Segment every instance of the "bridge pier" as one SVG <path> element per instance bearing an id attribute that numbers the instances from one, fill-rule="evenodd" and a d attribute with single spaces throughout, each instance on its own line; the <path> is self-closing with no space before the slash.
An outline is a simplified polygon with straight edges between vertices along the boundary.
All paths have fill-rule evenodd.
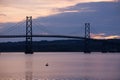
<path id="1" fill-rule="evenodd" d="M 27 15 L 26 20 L 26 49 L 25 47 L 26 51 L 25 49 L 25 54 L 33 54 L 32 45 L 32 16 L 28 17 Z"/>
<path id="2" fill-rule="evenodd" d="M 89 48 L 90 48 L 89 44 L 90 40 L 89 42 L 90 36 L 90 23 L 85 23 L 85 34 L 84 47 L 84 53 L 90 53 L 91 52 Z"/>

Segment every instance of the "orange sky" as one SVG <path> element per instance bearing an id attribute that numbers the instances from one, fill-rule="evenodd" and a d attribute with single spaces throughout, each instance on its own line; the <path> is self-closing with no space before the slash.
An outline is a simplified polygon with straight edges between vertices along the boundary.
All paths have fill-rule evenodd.
<path id="1" fill-rule="evenodd" d="M 93 2 L 108 1 L 114 1 L 112 0 L 0 0 L 0 22 L 15 22 L 23 20 L 25 17 L 26 16 L 33 16 L 33 18 L 52 15 L 54 14 L 58 14 L 59 12 L 55 9 L 60 8 L 62 8 L 75 5 L 75 4 L 89 2 Z"/>
<path id="2" fill-rule="evenodd" d="M 98 34 L 91 34 L 91 38 L 98 39 L 120 39 L 120 36 L 118 35 L 112 35 L 106 36 L 106 34 L 104 33 L 100 33 Z"/>

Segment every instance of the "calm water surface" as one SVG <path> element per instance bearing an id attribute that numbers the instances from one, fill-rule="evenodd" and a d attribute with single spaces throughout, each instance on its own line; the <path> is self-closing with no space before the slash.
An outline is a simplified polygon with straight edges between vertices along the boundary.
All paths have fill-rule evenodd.
<path id="1" fill-rule="evenodd" d="M 52 53 L 36 53 L 32 55 L 26 55 L 23 53 L 4 53 L 0 54 L 0 80 L 120 80 L 120 54 L 115 53 L 111 54 L 94 53 L 90 54 L 76 53 L 68 53 L 70 52 L 64 53 L 54 53 L 50 52 Z M 48 62 L 48 66 L 44 66 L 47 64 Z"/>

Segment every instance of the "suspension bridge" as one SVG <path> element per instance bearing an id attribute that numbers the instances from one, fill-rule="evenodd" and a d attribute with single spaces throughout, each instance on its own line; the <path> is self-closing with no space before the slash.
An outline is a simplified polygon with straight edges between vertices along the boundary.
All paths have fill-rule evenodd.
<path id="1" fill-rule="evenodd" d="M 85 48 L 84 52 L 86 53 L 90 53 L 88 46 L 89 44 L 89 40 L 93 38 L 90 38 L 90 23 L 85 23 L 85 36 L 83 37 L 77 36 L 63 35 L 57 35 L 53 34 L 55 35 L 45 34 L 34 35 L 33 33 L 32 16 L 27 16 L 26 19 L 26 35 L 0 35 L 0 38 L 25 38 L 26 39 L 25 44 L 26 45 L 24 53 L 25 52 L 27 54 L 33 54 L 32 46 L 33 42 L 32 38 L 35 37 L 46 37 L 61 38 L 68 38 L 79 39 L 83 39 L 84 40 Z"/>

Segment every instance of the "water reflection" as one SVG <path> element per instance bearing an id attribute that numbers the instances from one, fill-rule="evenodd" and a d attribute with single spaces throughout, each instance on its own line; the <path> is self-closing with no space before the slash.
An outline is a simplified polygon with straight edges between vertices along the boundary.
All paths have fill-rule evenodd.
<path id="1" fill-rule="evenodd" d="M 26 69 L 25 76 L 25 80 L 33 80 L 33 70 L 32 72 L 33 61 L 32 54 L 27 54 L 26 56 L 26 60 L 25 64 L 26 68 L 24 69 Z"/>
<path id="2" fill-rule="evenodd" d="M 7 54 L 1 54 L 0 57 L 0 80 L 120 80 L 120 54 L 97 54 L 99 53 L 94 54 L 70 53 L 43 53 L 45 54 L 40 53 L 36 53 L 32 55 L 19 54 L 15 54 L 9 53 Z M 47 62 L 49 66 L 46 66 Z"/>

